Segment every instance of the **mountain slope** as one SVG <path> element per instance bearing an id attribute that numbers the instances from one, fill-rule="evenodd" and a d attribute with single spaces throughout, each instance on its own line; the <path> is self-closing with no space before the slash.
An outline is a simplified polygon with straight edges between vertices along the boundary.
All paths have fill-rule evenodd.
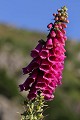
<path id="1" fill-rule="evenodd" d="M 6 96 L 8 97 L 10 95 L 12 98 L 12 94 L 15 97 L 17 93 L 16 85 L 12 83 L 10 84 L 15 88 L 16 92 L 16 93 L 12 93 L 11 92 L 11 91 L 13 92 L 11 86 L 10 88 L 11 89 L 7 96 L 7 95 L 7 93 L 3 92 L 5 89 L 6 87 L 6 91 L 9 91 L 9 88 L 10 83 L 5 86 L 4 82 L 7 81 L 6 83 L 9 82 L 9 77 L 14 79 L 11 80 L 17 81 L 15 83 L 19 84 L 21 81 L 22 79 L 23 81 L 27 78 L 24 78 L 21 72 L 22 67 L 26 64 L 29 64 L 30 60 L 31 62 L 30 52 L 37 44 L 38 40 L 42 39 L 46 40 L 46 34 L 42 33 L 35 32 L 22 29 L 18 29 L 10 26 L 4 25 L 0 25 L 0 65 L 0 71 L 6 71 L 6 72 L 10 74 L 6 74 L 5 76 L 5 72 L 3 73 L 3 76 L 7 77 L 4 79 L 7 79 L 0 82 L 0 87 L 2 90 L 0 90 L 0 94 L 2 94 Z M 56 90 L 55 95 L 55 99 L 51 102 L 49 102 L 50 110 L 49 108 L 46 112 L 50 114 L 49 117 L 46 117 L 46 120 L 54 120 L 52 119 L 61 120 L 80 120 L 80 80 L 80 43 L 75 41 L 71 41 L 69 39 L 66 43 L 66 51 L 67 49 L 66 55 L 67 57 L 65 61 L 65 65 L 64 69 L 62 82 L 63 84 Z M 0 76 L 2 76 L 2 73 L 3 72 L 0 72 L 1 73 Z M 4 78 L 4 77 L 1 77 L 1 79 Z M 2 91 L 2 93 L 1 92 Z"/>

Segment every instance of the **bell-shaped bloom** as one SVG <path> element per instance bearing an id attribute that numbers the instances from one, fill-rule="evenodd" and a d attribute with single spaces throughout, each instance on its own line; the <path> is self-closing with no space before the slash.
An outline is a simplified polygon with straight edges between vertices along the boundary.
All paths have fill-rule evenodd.
<path id="1" fill-rule="evenodd" d="M 47 40 L 46 44 L 46 48 L 49 49 L 53 48 L 53 43 L 51 38 Z"/>
<path id="2" fill-rule="evenodd" d="M 52 81 L 46 80 L 48 79 L 43 78 L 43 74 L 42 77 L 40 74 L 37 78 L 37 83 L 41 83 L 41 82 L 46 84 L 47 85 Z M 44 85 L 44 87 L 45 87 L 45 86 Z"/>
<path id="3" fill-rule="evenodd" d="M 50 35 L 52 38 L 56 36 L 56 35 L 55 31 L 51 30 Z"/>
<path id="4" fill-rule="evenodd" d="M 66 34 L 66 31 L 63 29 L 61 29 L 61 32 L 64 34 Z"/>
<path id="5" fill-rule="evenodd" d="M 50 87 L 55 91 L 56 86 L 57 88 L 57 84 L 55 80 L 56 79 L 52 80 L 49 84 Z"/>
<path id="6" fill-rule="evenodd" d="M 56 63 L 57 60 L 58 62 L 58 58 L 56 56 L 52 55 L 51 54 L 48 58 L 48 61 L 54 64 Z"/>
<path id="7" fill-rule="evenodd" d="M 31 78 L 35 80 L 37 77 L 38 73 L 38 69 L 35 69 L 29 74 L 29 78 Z"/>
<path id="8" fill-rule="evenodd" d="M 43 98 L 48 101 L 53 100 L 54 96 L 53 94 L 49 94 L 43 93 L 41 94 L 45 97 Z"/>
<path id="9" fill-rule="evenodd" d="M 44 64 L 40 66 L 40 70 L 41 70 L 45 72 L 49 72 L 50 66 L 48 65 L 44 65 Z"/>
<path id="10" fill-rule="evenodd" d="M 45 59 L 43 59 L 40 66 L 40 70 L 44 71 L 45 72 L 49 72 L 50 68 L 50 64 L 51 65 L 49 61 Z"/>
<path id="11" fill-rule="evenodd" d="M 58 24 L 58 28 L 62 30 L 62 25 L 60 24 Z"/>
<path id="12" fill-rule="evenodd" d="M 34 58 L 28 66 L 24 68 L 22 68 L 23 70 L 23 74 L 26 74 L 32 71 L 33 69 L 34 67 L 34 69 L 38 68 L 41 61 L 40 57 L 36 57 L 38 58 Z"/>
<path id="13" fill-rule="evenodd" d="M 30 89 L 30 85 L 35 81 L 33 80 L 35 79 L 31 78 L 28 77 L 24 83 L 19 85 L 20 89 L 20 91 L 26 90 L 24 91 L 26 91 Z"/>
<path id="14" fill-rule="evenodd" d="M 65 23 L 61 23 L 61 25 L 63 29 L 68 27 L 67 26 Z"/>
<path id="15" fill-rule="evenodd" d="M 49 50 L 45 48 L 43 48 L 39 54 L 39 55 L 41 58 L 42 59 L 46 59 L 49 55 Z"/>
<path id="16" fill-rule="evenodd" d="M 63 37 L 65 42 L 67 40 L 67 36 L 64 35 Z"/>
<path id="17" fill-rule="evenodd" d="M 49 81 L 53 80 L 53 74 L 49 72 L 50 73 L 45 73 L 43 77 L 45 79 L 49 80 Z"/>
<path id="18" fill-rule="evenodd" d="M 63 37 L 65 36 L 58 38 L 58 41 L 65 46 L 65 41 Z"/>
<path id="19" fill-rule="evenodd" d="M 36 82 L 34 82 L 30 88 L 28 96 L 28 100 L 29 98 L 30 100 L 36 98 L 37 94 L 38 94 L 37 91 L 36 87 L 34 86 L 36 86 Z"/>
<path id="20" fill-rule="evenodd" d="M 58 38 L 54 38 L 53 41 L 53 46 L 55 47 L 60 46 L 60 40 L 59 42 Z"/>
<path id="21" fill-rule="evenodd" d="M 30 89 L 30 88 L 35 81 L 37 77 L 38 71 L 36 68 L 35 70 L 33 70 L 32 74 L 31 72 L 29 76 L 24 83 L 19 85 L 21 91 Z"/>
<path id="22" fill-rule="evenodd" d="M 38 56 L 40 51 L 41 51 L 43 45 L 40 41 L 39 43 L 34 50 L 31 51 L 31 56 L 34 58 Z"/>
<path id="23" fill-rule="evenodd" d="M 58 57 L 58 61 L 61 61 L 59 62 L 63 61 L 65 61 L 63 60 L 67 57 L 64 55 L 62 55 Z"/>
<path id="24" fill-rule="evenodd" d="M 35 89 L 32 85 L 32 89 L 30 89 L 28 96 L 27 96 L 29 100 L 34 100 L 32 99 L 36 98 L 37 94 L 38 94 L 36 88 Z"/>
<path id="25" fill-rule="evenodd" d="M 63 38 L 61 37 L 63 37 L 63 33 L 59 30 L 56 31 L 57 37 Z"/>
<path id="26" fill-rule="evenodd" d="M 36 88 L 41 90 L 42 91 L 46 89 L 47 84 L 44 82 L 38 82 L 36 86 Z"/>

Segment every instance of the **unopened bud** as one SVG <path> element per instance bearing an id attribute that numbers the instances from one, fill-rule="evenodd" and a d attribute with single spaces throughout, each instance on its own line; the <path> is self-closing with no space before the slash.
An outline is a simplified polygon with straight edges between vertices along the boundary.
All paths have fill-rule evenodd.
<path id="1" fill-rule="evenodd" d="M 51 29 L 53 25 L 52 23 L 51 23 L 47 25 L 47 28 Z"/>
<path id="2" fill-rule="evenodd" d="M 69 23 L 69 20 L 66 20 L 67 23 Z"/>
<path id="3" fill-rule="evenodd" d="M 59 12 L 62 10 L 60 9 L 56 10 Z"/>
<path id="4" fill-rule="evenodd" d="M 67 19 L 63 22 L 68 23 L 69 23 L 69 19 L 68 21 Z"/>
<path id="5" fill-rule="evenodd" d="M 55 20 L 58 21 L 58 17 L 55 17 Z"/>
<path id="6" fill-rule="evenodd" d="M 66 12 L 68 10 L 65 5 L 63 8 Z"/>
<path id="7" fill-rule="evenodd" d="M 64 21 L 65 17 L 63 15 L 62 17 L 61 15 L 60 20 Z"/>
<path id="8" fill-rule="evenodd" d="M 56 16 L 55 12 L 53 15 L 54 16 Z"/>
<path id="9" fill-rule="evenodd" d="M 61 14 L 62 13 L 58 12 L 58 16 L 61 16 Z"/>

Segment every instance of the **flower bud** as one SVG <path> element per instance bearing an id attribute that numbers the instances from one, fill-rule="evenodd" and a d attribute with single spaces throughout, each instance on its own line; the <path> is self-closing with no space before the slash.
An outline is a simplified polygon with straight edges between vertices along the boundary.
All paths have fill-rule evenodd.
<path id="1" fill-rule="evenodd" d="M 50 33 L 50 35 L 52 38 L 56 36 L 56 33 L 52 30 Z"/>
<path id="2" fill-rule="evenodd" d="M 53 24 L 51 23 L 47 25 L 47 28 L 51 29 L 53 26 Z"/>

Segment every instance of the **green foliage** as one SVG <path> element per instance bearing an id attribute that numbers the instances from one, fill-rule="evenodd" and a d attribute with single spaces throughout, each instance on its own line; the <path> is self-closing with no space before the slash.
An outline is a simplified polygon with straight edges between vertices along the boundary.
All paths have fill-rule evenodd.
<path id="1" fill-rule="evenodd" d="M 18 92 L 17 85 L 14 79 L 8 77 L 8 75 L 7 75 L 5 70 L 0 70 L 0 94 L 4 95 L 8 98 L 10 99 L 16 96 L 17 96 Z"/>
<path id="2" fill-rule="evenodd" d="M 40 33 L 32 31 L 33 32 L 21 29 L 17 29 L 6 25 L 1 24 L 3 25 L 0 25 L 0 31 L 1 29 L 0 36 L 0 49 L 3 45 L 7 44 L 14 47 L 14 49 L 18 49 L 24 53 L 26 54 L 30 54 L 29 53 L 32 47 L 34 47 L 36 43 L 36 41 L 40 40 L 41 38 L 45 39 L 46 38 L 46 34 L 42 33 Z"/>

